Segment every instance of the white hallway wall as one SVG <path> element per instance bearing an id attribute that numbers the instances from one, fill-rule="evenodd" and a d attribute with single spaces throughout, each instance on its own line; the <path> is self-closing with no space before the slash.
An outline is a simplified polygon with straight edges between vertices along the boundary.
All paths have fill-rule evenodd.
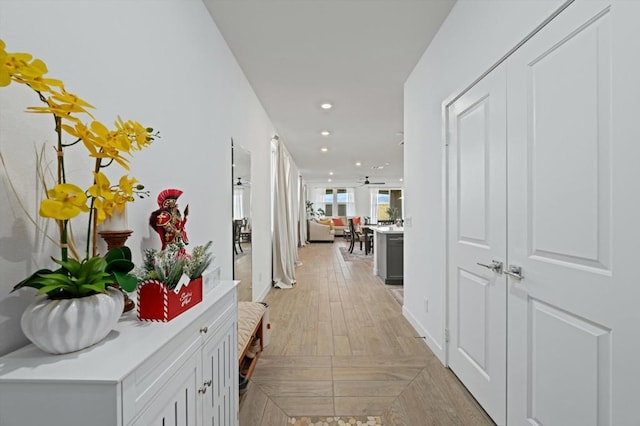
<path id="1" fill-rule="evenodd" d="M 150 212 L 156 208 L 155 197 L 163 188 L 176 187 L 185 191 L 180 200 L 180 208 L 191 205 L 187 230 L 193 246 L 213 240 L 216 264 L 221 266 L 223 279 L 231 278 L 232 269 L 231 204 L 231 136 L 239 144 L 251 150 L 254 160 L 269 158 L 269 140 L 276 131 L 204 6 L 200 0 L 94 0 L 87 2 L 68 0 L 0 0 L 0 38 L 6 42 L 8 51 L 30 52 L 47 63 L 51 77 L 63 79 L 68 90 L 79 95 L 97 107 L 96 118 L 110 125 L 118 114 L 160 130 L 162 138 L 145 151 L 136 153 L 130 170 L 151 192 L 151 197 L 134 203 L 129 210 L 129 226 L 135 232 L 128 242 L 137 261 L 141 258 L 142 248 L 159 247 L 159 240 L 147 223 Z M 12 286 L 38 267 L 51 267 L 49 256 L 59 253 L 54 245 L 39 238 L 12 193 L 5 170 L 0 171 L 0 266 L 0 356 L 26 343 L 18 321 L 25 305 L 34 299 L 29 289 L 10 294 Z M 38 190 L 33 166 L 35 146 L 54 142 L 51 118 L 25 114 L 25 107 L 39 102 L 27 88 L 13 84 L 0 90 L 0 150 L 7 164 L 8 173 L 28 211 L 36 218 Z M 268 161 L 252 161 L 253 212 L 262 212 L 253 216 L 254 294 L 264 295 L 270 288 L 271 256 L 270 229 L 270 165 Z M 68 161 L 72 181 L 88 186 L 85 174 L 92 167 L 83 154 L 79 157 L 72 155 Z"/>
<path id="2" fill-rule="evenodd" d="M 445 265 L 445 240 L 444 155 L 442 104 L 444 100 L 461 91 L 487 70 L 562 4 L 563 0 L 459 0 L 406 82 L 404 91 L 405 131 L 404 159 L 405 219 L 411 219 L 405 231 L 405 297 L 404 314 L 425 339 L 430 347 L 444 363 L 444 343 L 446 282 Z M 428 299 L 428 312 L 425 307 L 425 299 Z"/>

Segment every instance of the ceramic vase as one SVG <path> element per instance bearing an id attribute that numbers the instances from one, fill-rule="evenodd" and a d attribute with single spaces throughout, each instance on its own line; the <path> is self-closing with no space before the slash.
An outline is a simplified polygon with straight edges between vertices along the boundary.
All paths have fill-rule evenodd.
<path id="1" fill-rule="evenodd" d="M 79 298 L 52 300 L 43 296 L 38 298 L 25 309 L 21 321 L 22 330 L 28 339 L 43 351 L 54 354 L 60 354 L 78 351 L 94 344 L 105 338 L 117 323 L 123 311 L 124 299 L 122 292 L 118 289 L 108 288 L 107 292 Z"/>

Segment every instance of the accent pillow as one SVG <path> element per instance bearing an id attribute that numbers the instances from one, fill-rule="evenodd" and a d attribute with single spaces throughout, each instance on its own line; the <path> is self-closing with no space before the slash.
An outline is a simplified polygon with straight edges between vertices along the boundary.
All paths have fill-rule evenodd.
<path id="1" fill-rule="evenodd" d="M 359 227 L 360 225 L 360 217 L 354 217 L 353 220 L 354 227 Z"/>
<path id="2" fill-rule="evenodd" d="M 334 225 L 337 226 L 344 226 L 344 222 L 343 222 L 342 218 L 338 217 L 332 219 Z"/>
<path id="3" fill-rule="evenodd" d="M 327 225 L 333 230 L 334 229 L 334 225 L 331 219 L 319 219 L 318 221 L 320 224 Z"/>

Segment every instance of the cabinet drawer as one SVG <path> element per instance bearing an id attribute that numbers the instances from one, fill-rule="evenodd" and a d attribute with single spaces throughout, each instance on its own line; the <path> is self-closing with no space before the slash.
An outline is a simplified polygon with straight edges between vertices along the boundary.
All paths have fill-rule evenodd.
<path id="1" fill-rule="evenodd" d="M 123 380 L 122 404 L 123 408 L 123 424 L 128 424 L 138 411 L 143 409 L 166 384 L 175 373 L 185 362 L 189 357 L 199 350 L 201 344 L 200 333 L 194 325 L 155 353 Z"/>
<path id="2" fill-rule="evenodd" d="M 208 342 L 222 325 L 227 322 L 237 322 L 237 301 L 234 297 L 230 299 L 223 299 L 213 307 L 206 313 L 203 316 L 200 323 L 205 326 L 207 331 L 201 334 L 204 343 Z"/>

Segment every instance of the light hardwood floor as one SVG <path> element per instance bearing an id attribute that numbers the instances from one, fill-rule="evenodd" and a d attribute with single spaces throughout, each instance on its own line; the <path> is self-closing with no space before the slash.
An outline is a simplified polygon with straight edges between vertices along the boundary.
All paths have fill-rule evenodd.
<path id="1" fill-rule="evenodd" d="M 285 426 L 288 416 L 381 415 L 385 425 L 494 425 L 490 419 L 452 373 L 441 364 L 402 315 L 401 307 L 381 281 L 372 274 L 372 261 L 344 261 L 338 247 L 346 244 L 340 239 L 333 244 L 315 243 L 300 249 L 299 254 L 303 264 L 296 269 L 298 284 L 291 290 L 271 290 L 266 301 L 270 306 L 271 340 L 258 362 L 248 390 L 240 405 L 240 426 Z"/>

